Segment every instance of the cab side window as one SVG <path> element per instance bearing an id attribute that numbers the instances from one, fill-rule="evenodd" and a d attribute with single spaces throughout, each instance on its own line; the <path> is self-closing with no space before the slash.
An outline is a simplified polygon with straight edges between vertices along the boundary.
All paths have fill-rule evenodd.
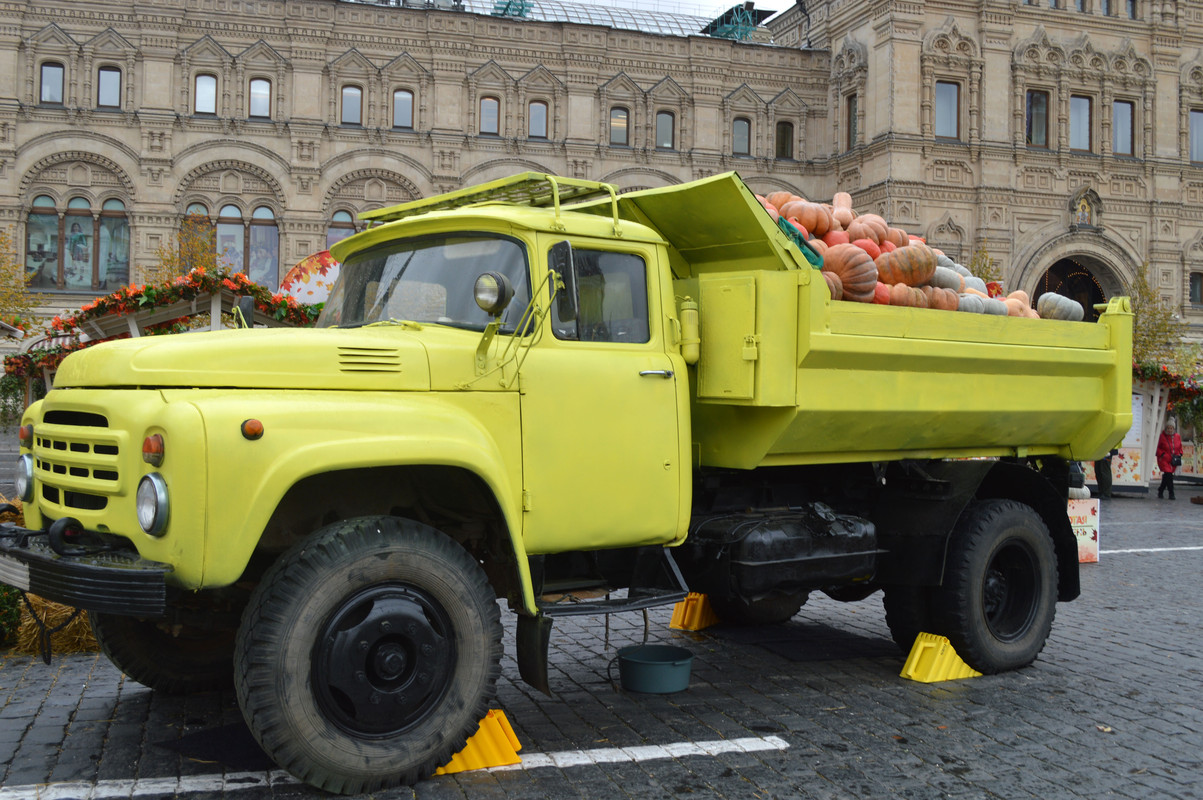
<path id="1" fill-rule="evenodd" d="M 573 261 L 577 273 L 579 304 L 579 313 L 576 323 L 561 321 L 553 303 L 553 327 L 557 339 L 625 343 L 645 343 L 649 341 L 649 329 L 646 281 L 646 266 L 642 257 L 633 254 L 573 248 Z"/>

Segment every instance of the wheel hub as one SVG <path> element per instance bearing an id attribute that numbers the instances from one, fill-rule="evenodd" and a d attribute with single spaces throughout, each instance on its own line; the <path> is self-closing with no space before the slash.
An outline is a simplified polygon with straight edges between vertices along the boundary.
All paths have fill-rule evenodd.
<path id="1" fill-rule="evenodd" d="M 983 610 L 987 624 L 994 636 L 1003 641 L 1014 641 L 1025 635 L 1033 623 L 1040 600 L 1039 570 L 1035 556 L 1027 546 L 1021 542 L 1013 540 L 996 550 L 984 575 L 982 591 Z"/>
<path id="2" fill-rule="evenodd" d="M 341 603 L 328 620 L 314 646 L 311 674 L 312 685 L 320 708 L 333 723 L 358 736 L 383 737 L 398 734 L 425 718 L 448 688 L 455 662 L 451 623 L 445 611 L 428 593 L 409 585 L 379 585 L 362 590 Z"/>

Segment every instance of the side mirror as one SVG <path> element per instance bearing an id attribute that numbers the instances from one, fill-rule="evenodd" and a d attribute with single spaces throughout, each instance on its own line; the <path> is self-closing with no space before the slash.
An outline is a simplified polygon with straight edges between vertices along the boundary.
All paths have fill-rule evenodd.
<path id="1" fill-rule="evenodd" d="M 575 268 L 573 262 L 572 247 L 568 241 L 562 241 L 553 245 L 549 253 L 549 265 L 559 278 L 563 287 L 556 293 L 557 311 L 559 318 L 562 322 L 571 322 L 577 320 L 579 303 Z"/>
<path id="2" fill-rule="evenodd" d="M 239 298 L 236 302 L 234 312 L 235 317 L 239 327 L 248 328 L 252 328 L 253 326 L 255 304 L 253 297 L 247 296 Z"/>

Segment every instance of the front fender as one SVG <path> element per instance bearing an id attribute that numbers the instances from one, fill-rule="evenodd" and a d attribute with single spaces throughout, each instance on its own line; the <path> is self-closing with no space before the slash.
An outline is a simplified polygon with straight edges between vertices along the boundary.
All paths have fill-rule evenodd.
<path id="1" fill-rule="evenodd" d="M 240 578 L 275 508 L 298 481 L 329 472 L 377 467 L 432 465 L 458 467 L 475 473 L 492 491 L 506 523 L 523 584 L 524 600 L 530 608 L 534 602 L 521 535 L 521 445 L 517 394 L 507 393 L 347 393 L 343 392 L 186 393 L 204 418 L 210 456 L 208 518 L 203 585 L 226 586 Z M 242 422 L 252 417 L 263 423 L 264 434 L 257 440 L 247 440 L 241 433 Z"/>

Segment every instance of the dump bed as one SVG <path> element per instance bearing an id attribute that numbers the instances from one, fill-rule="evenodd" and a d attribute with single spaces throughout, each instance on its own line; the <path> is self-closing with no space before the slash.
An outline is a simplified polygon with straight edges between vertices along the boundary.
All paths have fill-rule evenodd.
<path id="1" fill-rule="evenodd" d="M 684 185 L 620 195 L 619 216 L 651 226 L 668 241 L 677 297 L 691 297 L 699 303 L 701 355 L 691 374 L 693 440 L 702 465 L 741 468 L 775 465 L 888 460 L 917 457 L 965 457 L 1057 454 L 1072 460 L 1095 460 L 1120 440 L 1131 425 L 1131 312 L 1127 298 L 1114 298 L 1097 323 L 1022 318 L 832 301 L 825 283 L 802 250 L 778 228 L 737 175 L 730 173 Z M 598 214 L 612 214 L 610 201 L 577 207 Z"/>

